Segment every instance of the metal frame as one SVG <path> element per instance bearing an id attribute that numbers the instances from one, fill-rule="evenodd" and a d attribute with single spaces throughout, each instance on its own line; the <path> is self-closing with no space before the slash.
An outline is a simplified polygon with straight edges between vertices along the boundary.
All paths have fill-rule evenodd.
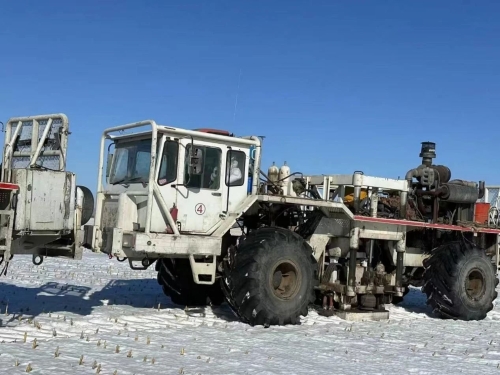
<path id="1" fill-rule="evenodd" d="M 353 174 L 337 175 L 305 176 L 307 187 L 315 186 L 318 190 L 322 190 L 322 196 L 323 200 L 328 201 L 334 200 L 345 195 L 345 187 L 353 187 L 354 191 L 354 211 L 356 215 L 359 211 L 361 201 L 360 196 L 362 188 L 367 189 L 367 194 L 370 199 L 373 196 L 377 197 L 379 192 L 390 191 L 398 191 L 401 198 L 401 212 L 406 212 L 406 205 L 409 188 L 408 181 L 377 177 L 364 175 L 363 172 L 357 171 Z M 371 217 L 377 217 L 377 200 L 372 198 L 372 203 L 370 209 Z M 335 190 L 333 196 L 330 196 L 333 190 Z"/>
<path id="2" fill-rule="evenodd" d="M 1 181 L 6 182 L 10 182 L 12 165 L 12 160 L 14 156 L 30 158 L 29 167 L 31 168 L 35 166 L 45 142 L 53 125 L 53 121 L 57 119 L 61 120 L 61 124 L 62 132 L 60 140 L 60 150 L 47 150 L 42 153 L 46 156 L 59 156 L 59 170 L 64 171 L 66 167 L 66 159 L 69 129 L 69 120 L 64 113 L 10 118 L 7 122 L 5 128 L 4 150 Z M 29 153 L 15 153 L 12 148 L 22 132 L 23 125 L 25 122 L 31 122 L 32 126 L 31 149 Z M 41 121 L 47 121 L 43 132 L 39 140 L 39 129 Z M 16 127 L 13 132 L 11 128 Z"/>
<path id="3" fill-rule="evenodd" d="M 500 185 L 488 185 L 490 186 L 485 186 L 485 190 L 484 197 L 478 201 L 481 201 L 479 202 L 494 203 L 491 199 L 490 201 L 490 190 L 500 190 Z M 498 192 L 497 195 L 499 195 Z"/>
<path id="4" fill-rule="evenodd" d="M 5 228 L 5 245 L 0 246 L 0 255 L 2 258 L 2 262 L 6 260 L 7 264 L 10 260 L 11 254 L 11 249 L 12 237 L 14 222 L 14 217 L 15 211 L 12 207 L 12 203 L 14 196 L 18 193 L 19 187 L 17 184 L 5 183 L 0 183 L 0 191 L 2 191 L 9 196 L 9 204 L 6 210 L 0 210 L 0 215 L 6 218 L 7 222 L 7 226 Z"/>
<path id="5" fill-rule="evenodd" d="M 306 177 L 310 185 L 326 185 L 326 183 L 332 186 L 342 186 L 365 187 L 376 187 L 382 190 L 387 190 L 408 191 L 408 184 L 406 180 L 399 180 L 365 175 L 361 172 L 355 172 L 354 174 L 332 175 L 308 176 Z"/>
<path id="6" fill-rule="evenodd" d="M 313 248 L 315 258 L 319 261 L 330 238 L 339 237 L 349 239 L 350 259 L 356 259 L 359 249 L 359 239 L 382 240 L 395 243 L 392 249 L 393 260 L 396 268 L 394 296 L 402 296 L 403 290 L 402 282 L 403 266 L 419 267 L 428 254 L 416 253 L 414 248 L 407 254 L 405 233 L 418 228 L 424 228 L 462 232 L 494 234 L 499 238 L 500 232 L 499 228 L 437 224 L 401 219 L 377 218 L 377 194 L 392 191 L 399 192 L 401 199 L 401 205 L 405 204 L 409 188 L 408 182 L 404 180 L 397 180 L 363 175 L 360 171 L 350 175 L 338 175 L 304 176 L 308 190 L 314 187 L 322 191 L 321 199 L 314 199 L 285 196 L 259 196 L 260 201 L 316 207 L 322 210 L 328 217 L 322 219 L 323 225 L 317 228 L 314 234 L 307 240 Z M 365 216 L 358 215 L 361 189 L 367 189 L 367 195 L 371 198 L 370 215 Z M 347 186 L 354 188 L 354 216 L 341 198 L 345 195 L 345 190 Z M 347 296 L 354 295 L 355 287 L 353 278 L 349 277 L 345 292 Z M 349 265 L 349 271 L 354 278 L 355 263 Z M 500 254 L 500 244 L 495 251 Z M 335 202 L 336 195 L 341 200 Z"/>
<path id="7" fill-rule="evenodd" d="M 492 185 L 488 186 L 485 186 L 485 190 L 484 197 L 478 201 L 485 203 L 489 203 L 490 205 L 488 216 L 488 226 L 492 226 L 497 227 L 500 225 L 500 185 Z M 495 258 L 496 268 L 498 272 L 500 269 L 500 232 L 497 237 L 495 252 Z M 496 190 L 496 194 L 494 195 L 494 199 L 490 197 L 490 191 Z"/>
<path id="8" fill-rule="evenodd" d="M 491 226 L 498 227 L 500 223 L 500 186 L 486 186 L 485 189 L 485 193 L 483 198 L 480 202 L 489 203 L 490 205 L 488 216 L 488 225 Z M 490 197 L 490 190 L 497 190 L 496 194 L 494 195 L 494 199 Z"/>

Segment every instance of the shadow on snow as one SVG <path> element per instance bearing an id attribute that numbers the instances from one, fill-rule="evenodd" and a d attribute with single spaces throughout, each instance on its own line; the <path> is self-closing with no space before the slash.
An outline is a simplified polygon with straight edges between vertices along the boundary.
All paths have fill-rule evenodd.
<path id="1" fill-rule="evenodd" d="M 208 312 L 212 312 L 216 316 L 227 321 L 233 321 L 237 319 L 226 304 L 219 307 L 186 308 L 172 303 L 169 297 L 165 296 L 155 279 L 147 279 L 129 279 L 111 280 L 102 290 L 92 291 L 90 287 L 53 282 L 49 282 L 39 287 L 26 287 L 0 282 L 0 327 L 5 325 L 21 316 L 26 317 L 35 317 L 41 314 L 63 312 L 81 315 L 90 315 L 95 308 L 106 305 L 127 306 L 134 308 L 140 308 L 157 309 L 159 304 L 161 310 L 168 309 L 178 309 L 185 310 L 186 315 L 203 315 Z M 4 315 L 7 309 L 9 315 Z"/>
<path id="2" fill-rule="evenodd" d="M 112 280 L 101 290 L 93 291 L 89 287 L 53 282 L 49 282 L 39 287 L 23 287 L 0 282 L 0 327 L 4 326 L 21 316 L 25 317 L 35 317 L 44 313 L 54 313 L 63 312 L 81 315 L 90 315 L 95 308 L 106 305 L 127 306 L 134 308 L 157 309 L 159 304 L 161 309 L 180 309 L 185 311 L 186 315 L 201 316 L 211 312 L 218 318 L 228 321 L 238 321 L 227 304 L 217 307 L 206 307 L 186 308 L 172 303 L 169 297 L 165 296 L 156 280 L 157 279 L 126 279 Z M 426 304 L 426 297 L 418 288 L 411 288 L 410 292 L 405 296 L 404 301 L 397 305 L 409 312 L 433 316 L 431 310 Z M 7 308 L 9 315 L 4 315 Z"/>
<path id="3" fill-rule="evenodd" d="M 408 294 L 404 297 L 403 301 L 395 306 L 402 308 L 408 312 L 418 314 L 424 314 L 432 318 L 436 319 L 436 315 L 433 314 L 430 306 L 428 306 L 426 302 L 427 300 L 426 294 L 422 292 L 420 288 L 410 287 Z"/>

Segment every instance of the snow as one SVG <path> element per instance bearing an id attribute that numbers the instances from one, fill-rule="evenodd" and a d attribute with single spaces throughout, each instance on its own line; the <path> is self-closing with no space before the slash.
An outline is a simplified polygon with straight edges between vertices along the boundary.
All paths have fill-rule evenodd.
<path id="1" fill-rule="evenodd" d="M 33 266 L 30 257 L 16 256 L 10 266 L 7 276 L 0 278 L 0 374 L 26 374 L 27 368 L 34 374 L 228 374 L 437 374 L 500 374 L 500 308 L 496 307 L 485 320 L 478 322 L 445 321 L 433 317 L 420 290 L 412 289 L 401 306 L 389 306 L 390 319 L 386 321 L 353 323 L 334 317 L 321 317 L 312 309 L 300 325 L 268 328 L 248 326 L 239 322 L 227 307 L 196 309 L 184 309 L 171 303 L 157 283 L 154 268 L 146 271 L 132 271 L 126 263 L 108 259 L 105 255 L 85 252 L 83 261 L 48 259 L 40 266 Z"/>

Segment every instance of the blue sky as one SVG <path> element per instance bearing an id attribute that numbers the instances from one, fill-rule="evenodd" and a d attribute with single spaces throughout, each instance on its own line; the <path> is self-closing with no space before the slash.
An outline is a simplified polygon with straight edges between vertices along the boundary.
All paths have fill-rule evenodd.
<path id="1" fill-rule="evenodd" d="M 0 26 L 0 121 L 14 116 L 61 112 L 69 115 L 71 131 L 68 169 L 77 173 L 79 182 L 95 191 L 99 138 L 105 127 L 151 118 L 159 123 L 189 128 L 210 127 L 229 129 L 239 135 L 264 135 L 264 170 L 274 161 L 281 165 L 286 160 L 293 170 L 307 174 L 346 173 L 361 169 L 366 174 L 397 178 L 419 164 L 420 141 L 437 142 L 437 162 L 451 167 L 453 179 L 484 180 L 489 184 L 500 184 L 500 174 L 495 165 L 499 142 L 500 94 L 500 3 L 492 1 L 357 1 L 55 1 L 32 1 L 17 2 L 2 0 L 0 4 L 2 19 Z M 234 112 L 238 83 L 239 87 L 236 117 Z"/>

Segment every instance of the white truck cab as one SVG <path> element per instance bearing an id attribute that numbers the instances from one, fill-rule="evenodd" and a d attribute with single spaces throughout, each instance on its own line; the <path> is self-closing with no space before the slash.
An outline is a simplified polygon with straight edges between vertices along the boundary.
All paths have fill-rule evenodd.
<path id="1" fill-rule="evenodd" d="M 209 129 L 190 130 L 158 125 L 153 121 L 143 121 L 106 130 L 102 136 L 100 160 L 100 172 L 96 197 L 97 205 L 94 225 L 85 227 L 85 242 L 93 249 L 131 260 L 141 260 L 144 266 L 150 262 L 146 259 L 169 256 L 174 257 L 191 255 L 194 261 L 195 256 L 220 255 L 222 237 L 229 231 L 242 211 L 256 200 L 260 161 L 260 137 L 235 137 L 227 132 Z M 150 128 L 146 131 L 136 131 L 146 126 Z"/>

